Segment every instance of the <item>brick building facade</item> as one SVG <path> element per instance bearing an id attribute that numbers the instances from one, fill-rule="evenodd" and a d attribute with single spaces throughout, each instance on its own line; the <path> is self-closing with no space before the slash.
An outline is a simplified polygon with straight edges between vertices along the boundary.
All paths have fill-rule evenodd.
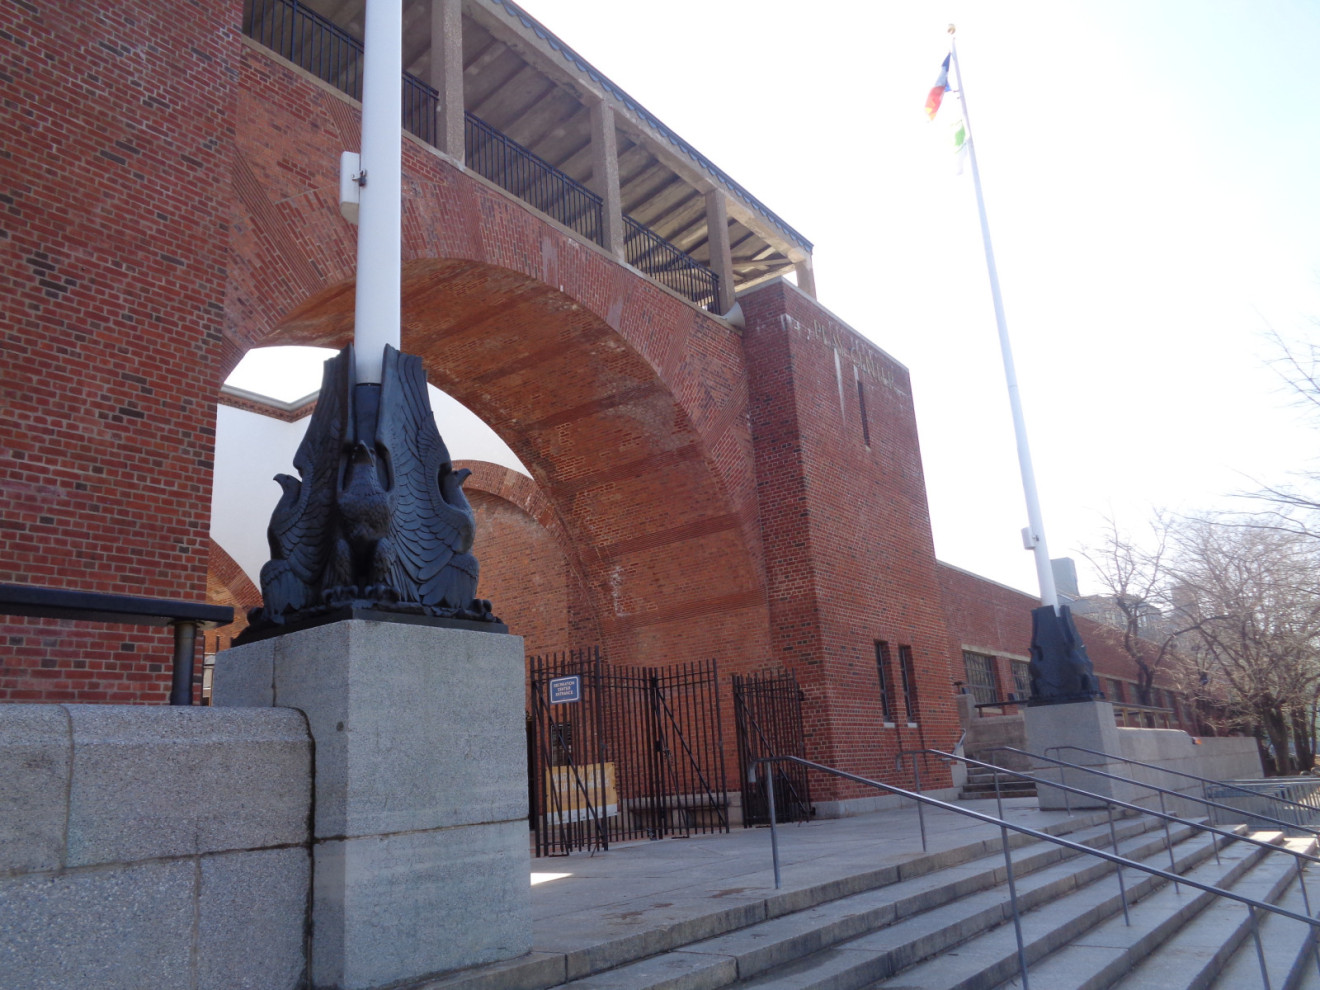
<path id="1" fill-rule="evenodd" d="M 481 463 L 467 486 L 482 525 L 483 594 L 536 651 L 595 641 L 610 660 L 664 665 L 716 656 L 725 674 L 789 669 L 803 685 L 809 758 L 891 780 L 898 748 L 952 745 L 959 731 L 953 693 L 967 642 L 1024 653 L 1023 602 L 992 603 L 992 632 L 962 581 L 934 558 L 908 372 L 814 301 L 808 243 L 603 81 L 569 64 L 503 0 L 438 0 L 436 7 L 461 18 L 463 42 L 433 34 L 429 66 L 435 81 L 441 46 L 476 72 L 515 51 L 551 82 L 568 132 L 587 130 L 590 148 L 562 154 L 554 169 L 583 175 L 605 219 L 589 237 L 479 173 L 446 135 L 405 139 L 403 349 L 422 356 L 429 378 L 491 424 L 528 468 L 532 479 Z M 223 381 L 248 349 L 277 342 L 341 346 L 351 338 L 355 236 L 336 205 L 338 153 L 358 147 L 359 107 L 341 88 L 251 38 L 258 20 L 244 0 L 85 2 L 19 0 L 0 11 L 0 63 L 7 103 L 0 183 L 0 259 L 3 407 L 0 417 L 0 582 L 252 605 L 256 589 L 208 537 L 216 401 Z M 163 701 L 168 691 L 168 635 L 105 626 L 8 619 L 0 623 L 0 701 Z M 619 239 L 610 212 L 626 208 L 685 244 L 713 288 L 685 294 Z M 631 196 L 658 168 L 684 191 L 681 210 L 665 212 L 675 195 Z M 507 34 L 504 52 L 486 58 L 475 48 Z M 742 319 L 714 316 L 736 291 Z"/>

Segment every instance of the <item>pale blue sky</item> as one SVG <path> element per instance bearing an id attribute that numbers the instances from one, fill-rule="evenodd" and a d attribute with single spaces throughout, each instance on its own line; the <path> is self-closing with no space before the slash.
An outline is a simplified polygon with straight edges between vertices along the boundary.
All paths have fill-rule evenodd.
<path id="1" fill-rule="evenodd" d="M 1138 528 L 1150 505 L 1186 510 L 1233 505 L 1224 495 L 1314 465 L 1319 424 L 1299 422 L 1269 367 L 1265 327 L 1301 338 L 1320 314 L 1320 201 L 1314 182 L 1320 151 L 1314 104 L 1320 91 L 1320 2 L 1127 0 L 1028 2 L 880 0 L 808 4 L 771 0 L 632 4 L 609 0 L 522 0 L 531 13 L 814 242 L 820 302 L 911 369 L 937 550 L 943 560 L 1035 592 L 1032 558 L 1019 544 L 1025 513 L 969 173 L 955 177 L 948 159 L 948 122 L 958 107 L 949 99 L 933 125 L 921 109 L 947 48 L 946 24 L 955 21 L 996 252 L 1052 553 L 1061 557 L 1097 540 L 1104 512 Z"/>

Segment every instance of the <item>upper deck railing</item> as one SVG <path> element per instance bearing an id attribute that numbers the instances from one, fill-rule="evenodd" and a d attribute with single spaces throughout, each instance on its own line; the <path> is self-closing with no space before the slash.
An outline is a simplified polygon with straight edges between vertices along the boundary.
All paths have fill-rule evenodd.
<path id="1" fill-rule="evenodd" d="M 465 155 L 467 167 L 588 240 L 600 245 L 605 241 L 602 198 L 470 112 L 465 112 Z M 247 0 L 244 15 L 243 31 L 250 37 L 353 98 L 361 100 L 363 43 L 298 0 Z M 660 284 L 715 313 L 717 309 L 719 275 L 630 216 L 625 216 L 625 258 L 629 263 Z M 403 77 L 403 127 L 421 140 L 436 146 L 439 93 L 425 82 L 406 72 Z"/>

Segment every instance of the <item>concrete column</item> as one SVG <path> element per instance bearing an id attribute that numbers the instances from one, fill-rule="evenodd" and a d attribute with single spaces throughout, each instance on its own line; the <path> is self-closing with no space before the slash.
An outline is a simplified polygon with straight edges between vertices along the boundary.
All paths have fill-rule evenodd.
<path id="1" fill-rule="evenodd" d="M 352 618 L 225 650 L 217 666 L 213 699 L 216 706 L 285 706 L 303 711 L 314 743 L 315 788 L 312 825 L 313 886 L 310 968 L 313 987 L 365 990 L 522 955 L 531 949 L 523 649 L 520 636 Z"/>
<path id="2" fill-rule="evenodd" d="M 465 158 L 463 56 L 462 33 L 462 0 L 431 0 L 431 51 L 428 82 L 439 93 L 436 146 L 444 153 L 461 164 Z"/>
<path id="3" fill-rule="evenodd" d="M 805 255 L 800 260 L 794 259 L 796 279 L 798 288 L 813 299 L 817 298 L 812 259 L 810 255 Z"/>
<path id="4" fill-rule="evenodd" d="M 623 216 L 618 168 L 617 139 L 612 108 L 601 101 L 591 106 L 592 148 L 592 172 L 590 188 L 602 197 L 603 247 L 621 260 L 625 257 Z"/>
<path id="5" fill-rule="evenodd" d="M 734 277 L 725 194 L 721 189 L 710 189 L 705 194 L 705 208 L 707 220 L 709 250 L 711 267 L 720 279 L 717 311 L 722 314 L 730 312 L 735 302 Z"/>
<path id="6" fill-rule="evenodd" d="M 1026 735 L 1026 749 L 1031 753 L 1052 757 L 1121 777 L 1129 775 L 1123 762 L 1072 750 L 1046 752 L 1053 746 L 1073 745 L 1118 757 L 1124 755 L 1112 704 L 1100 700 L 1052 705 L 1030 706 L 1023 709 Z M 1039 807 L 1043 810 L 1058 810 L 1066 807 L 1079 808 L 1104 807 L 1106 797 L 1131 802 L 1137 795 L 1130 784 L 1101 777 L 1085 771 L 1054 767 L 1044 764 L 1036 771 L 1039 776 L 1090 792 L 1097 797 L 1065 793 L 1047 785 L 1038 785 Z"/>

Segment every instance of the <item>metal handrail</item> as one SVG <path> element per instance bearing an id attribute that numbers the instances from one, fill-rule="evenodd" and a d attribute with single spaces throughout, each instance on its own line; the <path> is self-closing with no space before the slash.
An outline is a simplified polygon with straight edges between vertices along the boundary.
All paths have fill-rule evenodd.
<path id="1" fill-rule="evenodd" d="M 1069 744 L 1046 747 L 1045 753 L 1069 749 L 1145 768 L 1152 769 L 1198 781 L 1204 785 L 1211 784 L 1239 791 L 1253 797 L 1262 797 L 1259 793 L 1226 781 L 1220 781 L 1187 772 L 1083 747 Z M 1318 810 L 1314 807 L 1282 797 L 1269 797 L 1269 799 L 1281 804 L 1288 804 L 1312 813 Z"/>
<path id="2" fill-rule="evenodd" d="M 1244 904 L 1250 912 L 1264 987 L 1269 985 L 1255 912 L 1259 909 L 1306 924 L 1310 932 L 1309 947 L 1316 954 L 1317 970 L 1320 974 L 1320 952 L 1316 952 L 1316 942 L 1320 935 L 1320 920 L 1305 915 L 1118 855 L 971 809 L 794 756 L 772 756 L 756 760 L 754 765 L 788 761 L 897 796 L 915 801 L 919 808 L 929 806 L 999 827 L 1017 946 L 1018 963 L 1024 990 L 1030 990 L 1008 835 L 1009 831 L 1113 863 L 1119 878 L 1120 893 L 1125 919 L 1127 915 L 1127 901 L 1121 870 L 1127 868 Z M 773 795 L 773 787 L 769 787 L 773 868 L 776 890 L 781 888 L 781 876 L 776 813 Z M 1090 795 L 1104 801 L 1110 813 L 1110 831 L 1115 850 L 1112 811 L 1114 806 L 1127 807 L 1143 814 L 1155 814 L 1149 810 L 1100 795 Z M 1233 841 L 1246 841 L 1249 837 L 1231 833 Z M 927 751 L 945 757 L 950 756 L 935 749 Z M 1273 851 L 1280 851 L 1280 847 L 1268 844 Z M 1218 837 L 1212 840 L 1218 853 Z M 1223 832 L 1207 826 L 1208 831 Z"/>
<path id="3" fill-rule="evenodd" d="M 1166 794 L 1181 799 L 1198 803 L 1206 807 L 1230 812 L 1235 815 L 1242 814 L 1242 810 L 1201 797 L 1101 770 L 1095 767 L 1078 764 L 1041 754 L 1034 753 L 1010 746 L 1002 746 L 985 749 L 983 753 L 1008 752 L 1045 761 L 1063 768 L 1081 770 L 1103 778 L 1118 781 L 1157 792 L 1160 796 L 1162 811 L 1164 807 L 1163 799 Z M 1320 838 L 1320 831 L 1270 816 L 1252 812 L 1251 818 L 1287 829 L 1299 829 Z M 1046 786 L 1057 787 L 1061 786 L 1050 780 L 1041 780 Z M 1065 810 L 1072 813 L 1068 802 L 1068 791 L 1065 790 Z M 1006 768 L 996 768 L 1011 773 L 1017 773 Z M 1313 861 L 1320 862 L 1320 857 L 1312 857 Z M 1055 750 L 1062 747 L 1048 747 Z"/>
<path id="4" fill-rule="evenodd" d="M 1159 811 L 1081 788 L 1053 781 L 1025 771 L 1018 771 L 968 757 L 959 757 L 947 752 L 932 748 L 902 751 L 899 756 L 933 755 L 947 761 L 957 761 L 996 771 L 997 806 L 1001 819 L 1003 814 L 1002 803 L 998 794 L 998 773 L 1004 774 L 1061 790 L 1068 794 L 1076 794 L 1103 801 L 1108 805 L 1135 814 L 1158 818 L 1166 824 L 1166 838 L 1168 823 L 1187 826 L 1233 840 L 1277 850 L 1278 846 L 1249 836 L 1243 836 L 1215 825 L 1195 821 L 1172 814 L 1163 809 Z M 1320 857 L 1292 850 L 1287 851 L 1297 859 L 1320 863 Z M 1159 790 L 1156 786 L 1096 771 L 1101 774 L 1124 782 Z M 994 749 L 1024 753 L 1011 747 L 998 747 Z M 1303 883 L 1304 900 L 1309 904 Z M 1071 816 L 1071 806 L 1066 806 L 1067 813 Z M 1170 792 L 1182 797 L 1187 796 L 1176 792 Z M 923 851 L 925 851 L 923 826 Z M 918 773 L 916 783 L 920 786 Z"/>
<path id="5" fill-rule="evenodd" d="M 172 684 L 169 703 L 175 706 L 191 706 L 192 702 L 196 634 L 198 629 L 211 629 L 232 623 L 234 619 L 234 607 L 162 599 L 23 585 L 0 585 L 0 615 L 53 618 L 61 620 L 92 621 L 131 625 L 168 626 L 173 627 Z"/>
<path id="6" fill-rule="evenodd" d="M 999 787 L 999 774 L 1004 773 L 1063 791 L 1065 798 L 1065 810 L 1071 816 L 1070 793 L 1081 793 L 1106 802 L 1107 809 L 1117 806 L 1136 813 L 1162 819 L 1166 846 L 1172 867 L 1174 861 L 1169 826 L 1172 822 L 1217 835 L 1227 835 L 1226 831 L 1214 825 L 1193 821 L 1167 813 L 1163 795 L 1169 794 L 1235 813 L 1239 810 L 1202 798 L 1117 775 L 1009 746 L 989 748 L 983 752 L 1008 752 L 1053 763 L 1063 767 L 1087 771 L 1102 777 L 1145 788 L 1160 793 L 1160 812 L 1138 805 L 1088 791 L 1021 771 L 1017 771 L 982 761 L 961 757 L 935 749 L 900 751 L 899 760 L 905 755 L 913 755 L 914 772 L 916 767 L 915 755 L 936 755 L 947 761 L 959 759 L 968 764 L 974 764 L 994 771 L 997 808 L 1002 818 L 1003 810 Z M 1320 862 L 1320 858 L 1299 850 L 1285 849 L 1293 857 L 1304 908 L 1309 917 L 1311 910 L 1309 896 L 1305 882 L 1302 861 Z M 1246 835 L 1237 837 L 1236 841 L 1278 850 L 1273 844 Z M 1257 819 L 1290 828 L 1292 823 L 1272 819 L 1262 815 L 1252 815 Z M 1320 947 L 1312 941 L 1312 948 L 1320 972 Z M 1215 855 L 1218 863 L 1218 845 L 1216 840 Z M 924 850 L 924 820 L 922 830 Z M 1123 882 L 1120 872 L 1119 881 L 1121 887 Z M 1111 832 L 1112 836 L 1112 813 L 1111 809 Z M 1125 904 L 1124 913 L 1126 919 L 1127 913 Z M 919 775 L 916 779 L 919 787 Z"/>
<path id="7" fill-rule="evenodd" d="M 601 197 L 470 111 L 465 111 L 465 159 L 468 167 L 585 238 L 599 244 L 603 243 L 603 201 Z"/>
<path id="8" fill-rule="evenodd" d="M 711 311 L 717 310 L 719 293 L 719 275 L 631 216 L 625 215 L 623 219 L 625 231 L 625 260 L 658 282 Z"/>

